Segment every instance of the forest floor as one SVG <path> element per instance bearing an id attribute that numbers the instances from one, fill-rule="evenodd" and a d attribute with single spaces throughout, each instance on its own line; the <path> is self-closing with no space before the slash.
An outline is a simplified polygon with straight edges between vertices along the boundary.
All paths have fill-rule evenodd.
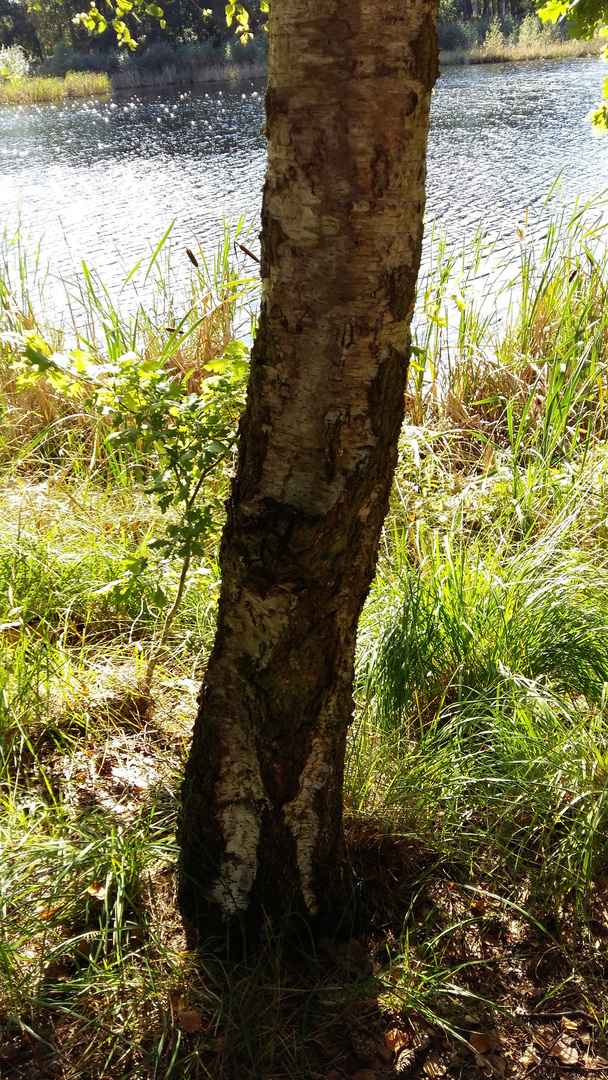
<path id="1" fill-rule="evenodd" d="M 165 644 L 158 638 L 180 578 L 180 562 L 150 544 L 179 520 L 171 506 L 164 515 L 149 487 L 166 447 L 112 439 L 107 413 L 163 391 L 154 366 L 158 357 L 187 392 L 197 368 L 212 407 L 211 370 L 238 382 L 238 325 L 252 281 L 234 267 L 229 239 L 212 267 L 197 253 L 189 294 L 172 295 L 159 251 L 145 271 L 159 286 L 144 315 L 123 314 L 93 276 L 68 290 L 81 338 L 43 318 L 25 271 L 11 278 L 17 247 L 5 251 L 2 291 L 3 478 L 0 493 L 0 1078 L 77 1080 L 238 1080 L 531 1077 L 541 1080 L 588 1076 L 608 1080 L 608 646 L 608 272 L 601 202 L 536 232 L 523 229 L 516 274 L 488 273 L 495 250 L 480 236 L 462 260 L 439 240 L 419 291 L 414 350 L 399 463 L 375 581 L 360 626 L 355 715 L 346 763 L 345 827 L 360 898 L 360 919 L 340 937 L 287 944 L 276 926 L 235 954 L 220 940 L 191 941 L 176 906 L 176 827 L 180 780 L 213 629 L 219 582 L 217 546 L 232 450 L 207 478 L 202 498 L 213 511 Z M 105 361 L 105 413 L 78 389 L 87 371 L 84 341 L 96 364 Z M 150 687 L 145 682 L 151 655 L 157 661 Z"/>

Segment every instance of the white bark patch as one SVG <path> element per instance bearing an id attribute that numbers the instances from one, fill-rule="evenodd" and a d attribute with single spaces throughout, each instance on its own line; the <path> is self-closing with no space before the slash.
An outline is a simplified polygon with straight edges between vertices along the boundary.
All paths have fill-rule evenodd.
<path id="1" fill-rule="evenodd" d="M 221 778 L 217 785 L 218 817 L 226 844 L 219 875 L 211 888 L 212 896 L 220 906 L 225 917 L 248 908 L 251 892 L 258 868 L 258 850 L 261 814 L 264 801 L 264 791 L 255 749 L 246 731 L 237 723 L 233 723 L 227 731 L 223 749 L 223 758 Z"/>
<path id="2" fill-rule="evenodd" d="M 285 820 L 296 842 L 297 862 L 303 895 L 310 914 L 315 915 L 319 907 L 317 898 L 312 887 L 313 873 L 313 856 L 319 829 L 318 816 L 314 808 L 314 800 L 316 795 L 325 785 L 332 772 L 332 742 L 326 735 L 319 735 L 313 741 L 311 750 L 301 775 L 298 796 L 282 808 Z"/>

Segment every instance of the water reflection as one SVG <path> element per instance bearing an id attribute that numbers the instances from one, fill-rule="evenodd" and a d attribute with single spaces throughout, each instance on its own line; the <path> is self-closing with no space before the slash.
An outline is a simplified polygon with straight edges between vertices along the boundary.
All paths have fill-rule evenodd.
<path id="1" fill-rule="evenodd" d="M 3 217 L 15 222 L 19 204 L 23 224 L 34 238 L 43 237 L 43 252 L 52 257 L 53 272 L 69 273 L 83 259 L 100 270 L 110 285 L 124 280 L 124 270 L 150 251 L 174 218 L 173 242 L 181 249 L 199 245 L 209 252 L 220 238 L 222 216 L 258 218 L 267 145 L 259 130 L 263 121 L 263 85 L 249 83 L 198 91 L 130 95 L 73 104 L 0 108 L 0 209 Z M 577 193 L 587 196 L 608 186 L 608 140 L 595 140 L 583 118 L 598 96 L 604 69 L 597 59 L 526 64 L 452 68 L 444 72 L 434 95 L 429 153 L 427 221 L 435 218 L 457 239 L 481 224 L 503 234 L 509 244 L 515 239 L 514 222 L 521 219 L 528 203 L 538 207 L 561 169 L 561 197 L 571 202 Z"/>

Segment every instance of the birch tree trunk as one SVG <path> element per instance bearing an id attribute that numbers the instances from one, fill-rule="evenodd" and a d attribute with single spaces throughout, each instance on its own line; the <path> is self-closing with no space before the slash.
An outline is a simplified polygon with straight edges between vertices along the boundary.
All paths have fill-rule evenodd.
<path id="1" fill-rule="evenodd" d="M 303 916 L 329 928 L 340 923 L 352 886 L 342 829 L 342 792 L 345 745 L 352 714 L 353 665 L 357 624 L 374 572 L 381 529 L 386 513 L 403 417 L 411 318 L 421 250 L 430 95 L 437 75 L 436 0 L 272 0 L 266 120 L 269 152 L 262 216 L 262 305 L 252 361 L 247 407 L 241 422 L 239 456 L 221 548 L 222 582 L 217 635 L 206 673 L 183 790 L 180 897 L 184 911 L 193 918 L 227 918 L 238 913 Z"/>

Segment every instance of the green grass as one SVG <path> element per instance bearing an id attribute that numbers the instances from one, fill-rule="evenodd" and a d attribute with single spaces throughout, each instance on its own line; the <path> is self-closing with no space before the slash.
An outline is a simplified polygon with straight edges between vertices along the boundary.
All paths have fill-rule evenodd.
<path id="1" fill-rule="evenodd" d="M 64 78 L 37 76 L 11 79 L 0 82 L 0 103 L 28 104 L 38 102 L 54 102 L 86 97 L 94 97 L 112 93 L 112 86 L 108 74 L 87 71 L 81 72 L 69 71 Z"/>
<path id="2" fill-rule="evenodd" d="M 494 1040 L 484 1067 L 524 1076 L 526 1053 L 543 1076 L 539 1046 L 550 1046 L 560 1029 L 528 1019 L 534 1010 L 582 1010 L 598 1019 L 570 1037 L 596 1061 L 606 1056 L 604 951 L 608 940 L 608 648 L 608 460 L 605 444 L 608 379 L 608 269 L 598 205 L 522 231 L 519 257 L 506 265 L 481 235 L 460 255 L 436 237 L 428 273 L 421 285 L 400 460 L 376 578 L 359 633 L 356 715 L 347 759 L 345 824 L 366 915 L 351 945 L 312 941 L 287 950 L 276 927 L 236 959 L 219 942 L 190 940 L 175 908 L 176 822 L 179 781 L 214 625 L 220 514 L 192 571 L 150 694 L 141 691 L 146 659 L 162 619 L 157 587 L 174 594 L 180 568 L 153 554 L 148 544 L 162 529 L 162 516 L 139 482 L 154 462 L 110 449 L 105 423 L 46 379 L 20 388 L 17 343 L 27 334 L 67 353 L 77 340 L 100 359 L 132 349 L 204 378 L 204 362 L 220 355 L 243 317 L 243 272 L 231 267 L 228 240 L 214 262 L 192 271 L 191 290 L 175 295 L 167 285 L 167 241 L 136 271 L 155 284 L 145 309 L 127 310 L 88 269 L 69 285 L 73 318 L 62 323 L 44 309 L 45 269 L 28 260 L 23 239 L 5 236 L 0 381 L 4 414 L 0 530 L 0 905 L 0 1075 L 22 1075 L 39 1067 L 68 1078 L 295 1078 L 351 1076 L 364 1067 L 380 1076 L 398 1061 L 404 1075 L 439 1057 L 451 1076 L 476 1076 L 470 1033 Z M 151 559 L 132 589 L 120 588 L 125 560 L 144 553 Z M 182 320 L 188 333 L 179 349 L 170 329 Z M 219 505 L 227 483 L 226 470 L 214 477 Z"/>

